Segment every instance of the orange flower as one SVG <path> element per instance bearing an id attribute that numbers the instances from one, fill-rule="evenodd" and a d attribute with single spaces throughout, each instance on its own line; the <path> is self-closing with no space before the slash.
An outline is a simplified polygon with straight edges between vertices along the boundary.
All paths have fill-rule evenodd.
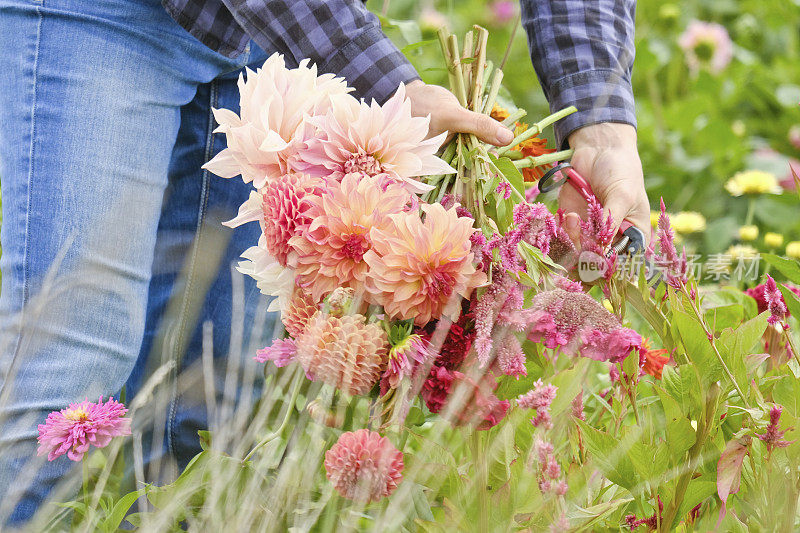
<path id="1" fill-rule="evenodd" d="M 662 373 L 664 365 L 669 361 L 670 357 L 663 355 L 668 353 L 668 349 L 651 349 L 649 339 L 644 339 L 640 351 L 640 357 L 644 359 L 644 362 L 642 368 L 644 372 L 658 379 L 662 379 Z"/>
<path id="2" fill-rule="evenodd" d="M 547 140 L 539 137 L 533 137 L 524 141 L 511 150 L 521 153 L 523 157 L 537 157 L 545 154 L 554 153 L 556 149 L 546 148 Z M 521 170 L 525 182 L 536 182 L 542 177 L 546 169 L 550 168 L 553 164 L 549 164 L 536 167 L 525 168 Z M 496 104 L 495 104 L 490 114 L 492 118 L 498 121 L 502 121 L 510 116 L 508 110 Z M 528 129 L 528 125 L 520 122 L 516 122 L 514 131 L 515 135 L 519 135 Z"/>
<path id="3" fill-rule="evenodd" d="M 495 103 L 490 113 L 490 117 L 498 121 L 503 121 L 510 116 L 508 110 L 502 107 Z"/>

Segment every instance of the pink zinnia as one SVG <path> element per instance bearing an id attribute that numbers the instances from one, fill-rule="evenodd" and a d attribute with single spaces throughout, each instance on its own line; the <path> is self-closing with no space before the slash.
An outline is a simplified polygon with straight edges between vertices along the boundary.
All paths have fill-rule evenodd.
<path id="1" fill-rule="evenodd" d="M 634 331 L 621 325 L 617 319 L 595 300 L 585 293 L 570 292 L 558 288 L 536 294 L 529 307 L 534 310 L 528 337 L 535 342 L 542 342 L 549 348 L 555 349 L 560 346 L 565 353 L 573 355 L 579 353 L 585 357 L 596 360 L 615 362 L 621 362 L 633 349 L 641 347 L 641 337 Z"/>
<path id="2" fill-rule="evenodd" d="M 493 17 L 495 23 L 499 25 L 504 24 L 512 20 L 516 16 L 517 12 L 516 3 L 508 0 L 497 0 L 492 3 L 490 7 Z"/>
<path id="3" fill-rule="evenodd" d="M 79 462 L 92 445 L 98 448 L 106 447 L 115 436 L 131 435 L 131 420 L 123 416 L 128 412 L 124 405 L 111 398 L 104 403 L 101 396 L 97 403 L 86 401 L 70 404 L 68 408 L 49 413 L 45 423 L 38 426 L 39 435 L 38 439 L 39 445 L 37 456 L 47 454 L 49 462 L 66 453 L 69 459 Z"/>
<path id="4" fill-rule="evenodd" d="M 402 213 L 409 199 L 408 193 L 399 186 L 391 186 L 383 190 L 371 177 L 361 174 L 348 174 L 339 182 L 332 182 L 324 194 L 312 198 L 308 216 L 310 221 L 300 234 L 289 239 L 289 244 L 293 247 L 292 265 L 296 267 L 297 283 L 318 299 L 340 286 L 353 288 L 360 292 L 369 268 L 364 255 L 372 249 L 374 237 L 371 230 L 387 225 L 389 215 Z"/>
<path id="5" fill-rule="evenodd" d="M 719 73 L 729 64 L 733 56 L 733 46 L 727 30 L 721 24 L 692 20 L 679 39 L 679 44 L 686 54 L 686 61 L 692 71 L 696 72 L 703 66 L 707 66 L 712 73 Z"/>
<path id="6" fill-rule="evenodd" d="M 340 179 L 346 174 L 356 172 L 374 176 L 385 174 L 390 178 L 402 183 L 409 191 L 418 193 L 430 190 L 432 186 L 417 181 L 414 177 L 451 173 L 455 170 L 435 155 L 445 138 L 446 133 L 427 139 L 430 118 L 426 117 L 413 117 L 411 113 L 411 101 L 406 98 L 405 89 L 402 83 L 395 94 L 382 106 L 373 101 L 371 105 L 351 98 L 335 100 L 327 115 L 309 119 L 322 133 L 308 143 L 308 149 L 300 151 L 295 169 L 315 175 Z"/>
<path id="7" fill-rule="evenodd" d="M 367 429 L 361 429 L 354 432 L 346 432 L 341 435 L 336 443 L 325 454 L 325 466 L 327 478 L 333 483 L 334 487 L 344 498 L 367 503 L 379 500 L 390 495 L 402 480 L 403 454 L 387 438 Z"/>

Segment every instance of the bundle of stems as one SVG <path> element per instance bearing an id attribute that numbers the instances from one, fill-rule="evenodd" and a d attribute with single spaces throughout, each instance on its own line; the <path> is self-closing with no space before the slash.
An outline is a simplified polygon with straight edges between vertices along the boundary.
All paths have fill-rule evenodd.
<path id="1" fill-rule="evenodd" d="M 572 155 L 571 149 L 535 157 L 522 157 L 521 152 L 511 150 L 521 143 L 541 133 L 543 129 L 577 110 L 573 107 L 559 111 L 533 124 L 524 131 L 518 134 L 508 146 L 500 148 L 481 142 L 474 134 L 457 134 L 442 147 L 441 158 L 457 170 L 456 174 L 432 176 L 428 182 L 436 187 L 425 196 L 426 201 L 441 201 L 446 194 L 453 194 L 473 214 L 479 227 L 486 219 L 484 207 L 484 183 L 491 183 L 498 177 L 502 180 L 507 179 L 496 163 L 498 158 L 507 157 L 517 169 L 540 166 L 567 159 Z M 490 114 L 497 99 L 503 78 L 503 71 L 487 59 L 488 30 L 476 25 L 465 35 L 463 47 L 459 47 L 457 36 L 442 28 L 437 33 L 448 72 L 450 88 L 463 107 L 479 113 Z M 513 129 L 516 122 L 527 114 L 520 108 L 504 120 L 503 124 Z M 512 186 L 511 190 L 518 202 L 526 202 L 523 192 Z"/>

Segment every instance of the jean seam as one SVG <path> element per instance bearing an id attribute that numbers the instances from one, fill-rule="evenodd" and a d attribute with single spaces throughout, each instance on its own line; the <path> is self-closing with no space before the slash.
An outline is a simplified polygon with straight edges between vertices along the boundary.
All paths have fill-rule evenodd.
<path id="1" fill-rule="evenodd" d="M 43 17 L 41 10 L 37 5 L 35 9 L 37 15 L 36 38 L 32 77 L 32 90 L 30 140 L 30 147 L 28 151 L 29 161 L 26 188 L 26 210 L 25 214 L 22 265 L 22 303 L 19 318 L 19 330 L 15 340 L 10 364 L 8 368 L 8 374 L 0 384 L 0 404 L 10 377 L 18 358 L 23 334 L 24 316 L 29 297 L 29 255 L 28 251 L 30 240 L 29 235 L 30 217 L 32 205 L 31 191 L 33 178 L 35 156 L 36 122 L 36 114 L 38 102 L 38 76 L 39 56 L 41 40 L 41 32 Z"/>
<path id="2" fill-rule="evenodd" d="M 180 350 L 183 345 L 186 334 L 189 299 L 194 282 L 196 262 L 200 247 L 202 235 L 202 228 L 206 212 L 208 200 L 210 177 L 209 171 L 204 169 L 201 174 L 201 189 L 194 243 L 193 243 L 181 309 L 177 342 L 174 349 Z M 177 381 L 182 357 L 181 353 L 173 352 L 174 368 L 175 376 L 170 408 L 168 434 L 169 449 L 173 457 L 177 457 L 175 446 L 175 418 L 177 414 L 178 392 Z M 210 83 L 209 110 L 204 157 L 204 161 L 210 160 L 214 145 L 214 117 L 212 109 L 217 106 L 218 90 L 216 79 Z"/>

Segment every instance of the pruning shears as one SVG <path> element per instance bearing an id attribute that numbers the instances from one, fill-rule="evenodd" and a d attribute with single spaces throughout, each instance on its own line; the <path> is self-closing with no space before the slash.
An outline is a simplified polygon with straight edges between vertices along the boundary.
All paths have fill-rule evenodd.
<path id="1" fill-rule="evenodd" d="M 582 197 L 588 201 L 592 198 L 596 198 L 588 181 L 582 176 L 567 162 L 562 162 L 547 171 L 538 182 L 538 188 L 540 192 L 547 192 L 556 189 L 565 182 L 572 186 Z M 607 253 L 607 256 L 616 255 L 625 252 L 632 256 L 645 250 L 645 236 L 642 230 L 635 226 L 628 220 L 624 219 L 619 227 L 617 238 Z M 560 172 L 564 177 L 560 180 L 555 181 L 554 176 Z"/>

